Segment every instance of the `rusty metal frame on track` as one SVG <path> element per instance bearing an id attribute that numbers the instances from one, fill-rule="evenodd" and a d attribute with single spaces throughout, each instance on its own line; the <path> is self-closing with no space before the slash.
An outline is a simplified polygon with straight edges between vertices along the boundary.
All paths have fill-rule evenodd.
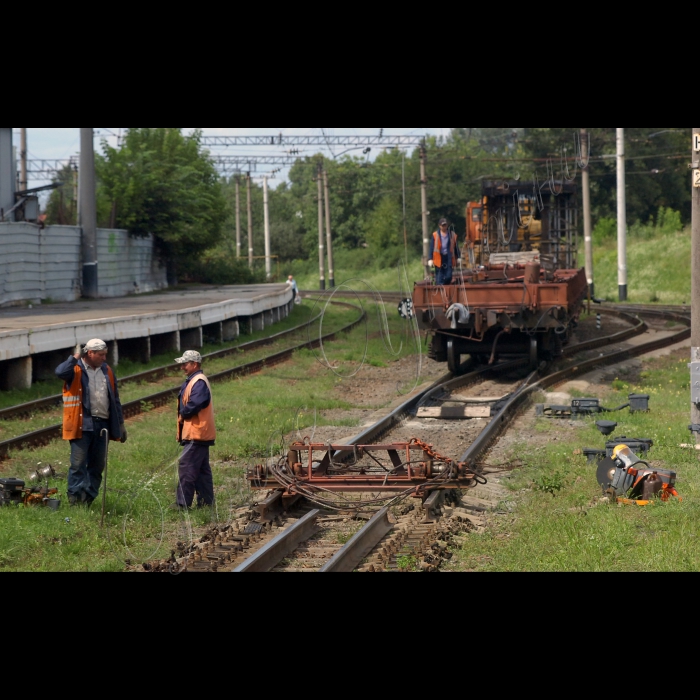
<path id="1" fill-rule="evenodd" d="M 384 508 L 377 513 L 373 517 L 329 562 L 320 569 L 320 573 L 350 573 L 356 569 L 389 532 L 393 530 L 394 526 L 389 520 L 389 508 Z"/>
<path id="2" fill-rule="evenodd" d="M 218 382 L 255 373 L 285 361 L 292 357 L 295 352 L 302 349 L 317 348 L 323 342 L 333 340 L 340 334 L 351 331 L 363 322 L 366 317 L 366 312 L 355 305 L 343 303 L 341 304 L 355 309 L 361 314 L 357 320 L 336 331 L 327 334 L 320 338 L 303 343 L 250 363 L 209 376 L 210 382 Z M 0 461 L 7 459 L 11 450 L 22 450 L 31 447 L 39 447 L 61 437 L 63 425 L 59 424 L 26 434 L 0 443 Z M 166 405 L 179 394 L 180 387 L 175 387 L 122 405 L 125 418 L 131 418 L 144 412 L 144 406 L 148 406 L 150 410 Z"/>
<path id="3" fill-rule="evenodd" d="M 265 573 L 270 571 L 287 557 L 303 542 L 311 537 L 317 529 L 317 522 L 320 510 L 313 510 L 296 523 L 269 542 L 237 568 L 232 573 Z"/>

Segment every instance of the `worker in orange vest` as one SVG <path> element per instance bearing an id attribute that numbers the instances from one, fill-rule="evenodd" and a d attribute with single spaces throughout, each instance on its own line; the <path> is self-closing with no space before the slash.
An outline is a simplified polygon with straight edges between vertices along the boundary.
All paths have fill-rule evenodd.
<path id="1" fill-rule="evenodd" d="M 179 485 L 177 491 L 177 500 L 172 509 L 191 509 L 196 492 L 198 508 L 213 506 L 215 498 L 212 472 L 209 455 L 210 447 L 215 446 L 216 432 L 211 386 L 209 381 L 202 371 L 202 355 L 195 351 L 186 351 L 182 357 L 175 360 L 187 376 L 178 398 L 177 440 L 184 448 L 179 465 Z"/>
<path id="2" fill-rule="evenodd" d="M 444 218 L 439 221 L 439 231 L 435 231 L 431 240 L 429 267 L 434 268 L 436 273 L 436 285 L 448 285 L 452 283 L 455 261 L 461 259 L 461 254 L 458 244 L 457 234 L 449 229 L 449 222 Z"/>
<path id="3" fill-rule="evenodd" d="M 106 343 L 99 339 L 92 339 L 83 348 L 77 347 L 75 355 L 70 357 L 56 369 L 56 375 L 64 381 L 63 400 L 63 439 L 71 442 L 70 468 L 68 475 L 68 498 L 71 506 L 85 505 L 89 507 L 99 494 L 106 462 L 107 440 L 126 442 L 127 437 L 115 374 L 106 363 L 108 348 Z"/>

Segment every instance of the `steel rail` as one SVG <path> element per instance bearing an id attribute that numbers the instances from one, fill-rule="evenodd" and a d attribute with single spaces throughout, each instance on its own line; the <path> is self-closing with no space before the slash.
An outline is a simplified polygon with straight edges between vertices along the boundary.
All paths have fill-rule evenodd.
<path id="1" fill-rule="evenodd" d="M 303 542 L 310 538 L 316 530 L 318 517 L 321 510 L 313 510 L 292 526 L 282 532 L 235 569 L 232 573 L 268 573 L 290 555 Z"/>
<path id="2" fill-rule="evenodd" d="M 394 529 L 394 525 L 389 521 L 389 508 L 384 508 L 377 513 L 373 517 L 329 562 L 320 569 L 319 573 L 352 573 L 381 541 L 390 532 Z"/>
<path id="3" fill-rule="evenodd" d="M 483 457 L 491 445 L 534 392 L 551 387 L 602 366 L 614 365 L 621 361 L 681 342 L 690 338 L 690 319 L 679 314 L 663 312 L 669 320 L 676 320 L 687 327 L 668 337 L 615 352 L 605 356 L 583 361 L 571 367 L 556 372 L 541 379 L 535 383 L 531 383 L 535 375 L 531 375 L 518 392 L 514 394 L 501 410 L 490 422 L 460 460 L 473 468 Z"/>
<path id="4" fill-rule="evenodd" d="M 285 337 L 310 326 L 321 318 L 321 313 L 311 320 L 287 330 L 269 336 L 204 355 L 203 360 L 219 359 L 241 352 L 245 353 L 272 344 Z M 62 404 L 62 394 L 58 394 L 0 410 L 0 421 L 30 415 L 37 412 L 49 410 Z M 168 373 L 177 371 L 180 366 L 176 364 L 172 364 L 124 377 L 119 379 L 119 386 L 136 382 L 149 382 L 164 378 Z M 357 309 L 354 305 L 343 302 L 334 302 L 334 305 Z"/>
<path id="5" fill-rule="evenodd" d="M 302 349 L 313 349 L 319 347 L 322 342 L 331 341 L 341 334 L 351 331 L 362 323 L 366 317 L 366 313 L 354 305 L 344 304 L 362 312 L 356 320 L 340 329 L 320 337 L 284 350 L 256 361 L 209 376 L 210 382 L 220 382 L 247 375 L 278 364 L 291 358 L 294 353 Z M 19 451 L 32 447 L 42 446 L 62 436 L 62 425 L 58 424 L 4 441 L 0 443 L 0 461 L 7 459 L 10 452 L 14 450 Z M 168 404 L 175 397 L 179 394 L 180 387 L 174 387 L 122 405 L 124 418 L 130 418 Z"/>

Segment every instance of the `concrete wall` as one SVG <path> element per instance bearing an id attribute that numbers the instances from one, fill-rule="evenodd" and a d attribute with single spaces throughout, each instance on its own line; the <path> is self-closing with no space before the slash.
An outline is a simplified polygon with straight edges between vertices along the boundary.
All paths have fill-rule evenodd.
<path id="1" fill-rule="evenodd" d="M 43 300 L 62 301 L 73 301 L 81 297 L 81 233 L 78 227 L 56 226 L 43 229 L 35 225 L 24 223 L 0 223 L 0 307 L 25 302 L 38 303 Z M 167 286 L 166 271 L 155 256 L 152 238 L 133 240 L 126 231 L 98 229 L 98 248 L 100 296 L 107 298 L 162 289 Z"/>

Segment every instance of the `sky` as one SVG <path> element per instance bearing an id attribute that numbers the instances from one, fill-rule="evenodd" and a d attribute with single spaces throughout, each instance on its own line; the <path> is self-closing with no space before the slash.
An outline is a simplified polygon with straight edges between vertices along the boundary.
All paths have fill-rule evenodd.
<path id="1" fill-rule="evenodd" d="M 28 128 L 28 152 L 30 160 L 39 160 L 68 159 L 79 152 L 79 128 Z M 293 128 L 202 128 L 205 135 L 233 136 L 256 135 L 322 135 L 323 130 L 327 135 L 374 135 L 380 132 L 380 128 Z M 448 135 L 450 128 L 385 128 L 383 133 L 394 135 Z M 119 135 L 125 128 L 95 128 L 96 136 L 96 147 L 99 147 L 99 141 L 104 138 L 112 145 L 116 145 Z M 251 149 L 216 149 L 216 153 L 224 153 L 232 155 L 248 155 L 252 154 L 265 155 L 279 154 L 279 150 L 274 150 L 258 147 Z M 46 181 L 34 180 L 29 183 L 29 187 L 38 187 L 48 183 Z M 19 129 L 15 128 L 15 145 L 19 147 Z M 313 148 L 308 153 L 314 153 L 325 149 Z M 286 173 L 282 172 L 278 177 L 280 182 Z M 185 128 L 189 133 L 193 128 Z"/>

